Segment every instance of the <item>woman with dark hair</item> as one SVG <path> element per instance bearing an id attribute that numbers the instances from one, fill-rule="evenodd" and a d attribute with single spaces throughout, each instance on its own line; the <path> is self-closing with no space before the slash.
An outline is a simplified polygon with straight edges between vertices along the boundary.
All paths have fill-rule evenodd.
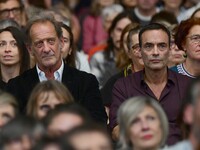
<path id="1" fill-rule="evenodd" d="M 62 23 L 61 22 L 61 26 L 63 34 L 64 45 L 62 49 L 62 56 L 64 60 L 65 63 L 72 67 L 76 68 L 76 49 L 74 47 L 73 38 L 73 34 L 70 27 Z"/>
<path id="2" fill-rule="evenodd" d="M 30 60 L 28 50 L 26 49 L 25 40 L 25 35 L 18 29 L 14 27 L 7 27 L 7 28 L 0 30 L 0 76 L 1 80 L 5 83 L 4 85 L 12 78 L 13 78 L 21 74 L 28 69 L 29 69 L 30 65 Z M 3 88 L 5 87 L 0 87 Z"/>
<path id="3" fill-rule="evenodd" d="M 90 69 L 88 61 L 84 53 L 77 51 L 76 47 L 74 45 L 74 37 L 72 31 L 72 29 L 68 26 L 63 23 L 61 23 L 62 32 L 63 32 L 64 45 L 61 51 L 62 51 L 62 56 L 65 63 L 70 66 L 78 69 L 81 70 L 88 72 L 90 72 Z"/>
<path id="4" fill-rule="evenodd" d="M 90 62 L 91 71 L 97 78 L 100 83 L 101 88 L 102 87 L 110 77 L 118 72 L 119 70 L 116 66 L 116 58 L 121 50 L 120 47 L 120 40 L 123 29 L 129 24 L 133 22 L 135 22 L 135 18 L 133 17 L 129 11 L 124 11 L 116 16 L 113 21 L 111 26 L 109 29 L 109 37 L 107 41 L 107 47 L 103 50 L 96 53 L 91 57 Z"/>

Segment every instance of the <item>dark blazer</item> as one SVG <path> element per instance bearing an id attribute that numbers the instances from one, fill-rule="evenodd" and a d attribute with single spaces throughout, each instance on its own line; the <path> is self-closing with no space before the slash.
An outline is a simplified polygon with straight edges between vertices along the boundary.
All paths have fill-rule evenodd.
<path id="1" fill-rule="evenodd" d="M 98 81 L 94 75 L 84 72 L 68 66 L 65 63 L 62 78 L 62 83 L 67 87 L 74 97 L 76 101 L 87 109 L 93 118 L 97 121 L 101 122 L 106 123 L 107 117 L 102 101 L 99 89 Z M 40 82 L 39 79 L 36 68 L 35 66 L 33 69 L 30 69 L 19 76 L 10 80 L 5 89 L 16 97 L 19 103 L 21 111 L 25 111 L 26 105 L 31 92 L 35 86 L 36 84 Z"/>

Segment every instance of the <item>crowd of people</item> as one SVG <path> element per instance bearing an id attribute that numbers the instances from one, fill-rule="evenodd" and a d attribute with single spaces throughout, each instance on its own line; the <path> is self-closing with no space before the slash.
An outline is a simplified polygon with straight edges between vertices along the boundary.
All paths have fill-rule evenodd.
<path id="1" fill-rule="evenodd" d="M 137 150 L 200 150 L 200 4 L 199 0 L 74 0 L 0 0 L 0 150 Z"/>

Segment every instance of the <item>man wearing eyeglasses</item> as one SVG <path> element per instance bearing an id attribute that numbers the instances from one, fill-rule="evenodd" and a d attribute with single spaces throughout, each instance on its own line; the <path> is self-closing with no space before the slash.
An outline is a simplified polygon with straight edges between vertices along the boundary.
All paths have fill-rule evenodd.
<path id="1" fill-rule="evenodd" d="M 16 21 L 20 26 L 25 26 L 26 22 L 25 21 L 25 17 L 26 19 L 23 5 L 24 4 L 20 1 L 22 0 L 0 0 L 0 19 L 12 19 Z"/>

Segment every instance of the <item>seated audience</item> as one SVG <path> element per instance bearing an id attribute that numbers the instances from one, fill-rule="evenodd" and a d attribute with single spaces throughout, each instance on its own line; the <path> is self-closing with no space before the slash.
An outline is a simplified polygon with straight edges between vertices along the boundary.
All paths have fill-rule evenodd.
<path id="1" fill-rule="evenodd" d="M 92 73 L 96 76 L 98 81 L 99 81 L 100 87 L 101 88 L 103 87 L 106 82 L 112 75 L 116 74 L 119 70 L 116 65 L 116 58 L 120 52 L 121 51 L 120 46 L 120 42 L 121 34 L 124 28 L 129 24 L 135 21 L 134 20 L 134 19 L 129 11 L 124 11 L 116 16 L 113 21 L 111 26 L 109 29 L 109 38 L 107 42 L 107 46 L 104 50 L 100 51 L 99 51 L 92 56 L 90 60 L 91 73 Z"/>
<path id="2" fill-rule="evenodd" d="M 1 144 L 0 145 L 1 146 L 0 148 L 4 150 L 30 150 L 33 145 L 45 134 L 45 131 L 41 123 L 32 118 L 23 116 L 18 116 L 12 120 L 2 128 L 0 136 L 0 140 Z"/>

